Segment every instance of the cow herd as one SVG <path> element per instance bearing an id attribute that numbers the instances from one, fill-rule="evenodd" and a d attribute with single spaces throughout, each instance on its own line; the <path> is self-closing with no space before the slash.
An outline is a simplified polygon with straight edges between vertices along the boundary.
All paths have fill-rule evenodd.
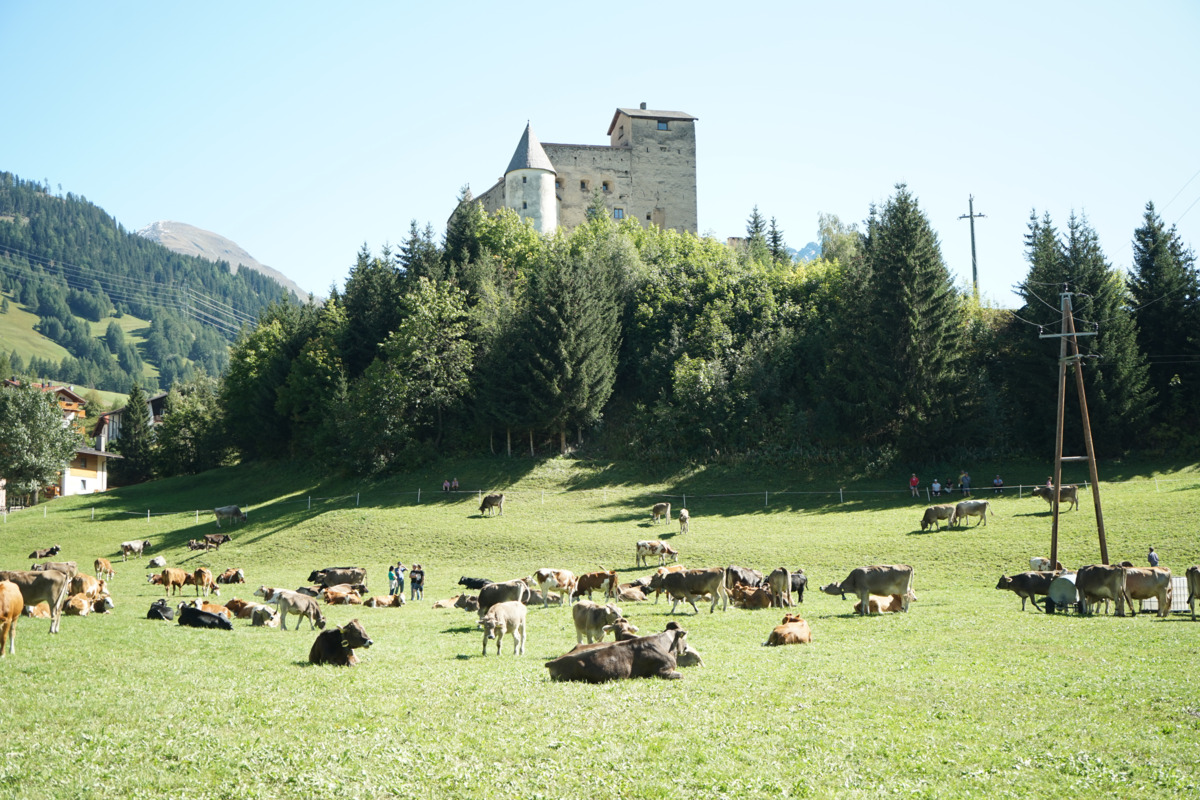
<path id="1" fill-rule="evenodd" d="M 1064 569 L 1062 563 L 1055 563 L 1052 570 L 1049 558 L 1035 557 L 1030 560 L 1032 570 L 1010 576 L 1001 576 L 995 588 L 1012 592 L 1022 599 L 1022 612 L 1029 600 L 1037 610 L 1044 610 L 1038 604 L 1037 597 L 1055 597 L 1057 585 L 1061 594 L 1056 604 L 1065 608 L 1074 607 L 1081 613 L 1087 614 L 1102 603 L 1107 611 L 1110 601 L 1114 606 L 1116 616 L 1125 616 L 1125 609 L 1135 616 L 1133 601 L 1156 600 L 1158 617 L 1168 617 L 1173 600 L 1172 575 L 1170 568 L 1160 567 L 1138 568 L 1128 561 L 1115 565 L 1085 565 L 1076 570 Z M 1195 620 L 1195 602 L 1200 596 L 1200 566 L 1191 566 L 1186 571 L 1189 611 Z"/>

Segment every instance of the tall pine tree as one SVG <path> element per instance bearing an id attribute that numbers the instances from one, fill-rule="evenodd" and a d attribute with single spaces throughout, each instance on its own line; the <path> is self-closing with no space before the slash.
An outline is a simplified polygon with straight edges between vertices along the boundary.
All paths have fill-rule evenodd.
<path id="1" fill-rule="evenodd" d="M 154 473 L 154 433 L 151 426 L 150 409 L 146 395 L 138 384 L 134 382 L 121 418 L 120 436 L 114 446 L 122 458 L 115 461 L 113 472 L 115 480 L 123 485 L 139 483 L 150 479 Z"/>

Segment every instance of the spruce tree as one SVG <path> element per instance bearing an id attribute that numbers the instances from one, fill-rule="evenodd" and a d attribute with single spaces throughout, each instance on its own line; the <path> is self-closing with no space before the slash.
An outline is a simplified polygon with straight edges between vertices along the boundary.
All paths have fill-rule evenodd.
<path id="1" fill-rule="evenodd" d="M 123 457 L 114 462 L 114 478 L 122 485 L 139 483 L 151 479 L 154 471 L 154 434 L 151 426 L 150 411 L 146 396 L 138 384 L 134 382 L 121 418 L 120 435 L 113 448 Z"/>
<path id="2" fill-rule="evenodd" d="M 767 225 L 755 204 L 747 221 L 746 232 L 746 252 L 751 260 L 758 263 L 765 263 L 769 260 L 770 254 L 767 239 Z"/>
<path id="3" fill-rule="evenodd" d="M 441 252 L 435 242 L 432 225 L 428 224 L 423 230 L 418 227 L 417 221 L 413 219 L 410 223 L 409 233 L 398 255 L 398 260 L 404 272 L 404 281 L 411 283 L 422 277 L 437 281 L 445 278 Z"/>
<path id="4" fill-rule="evenodd" d="M 378 347 L 401 322 L 401 298 L 403 294 L 400 275 L 386 249 L 380 257 L 373 257 L 364 243 L 346 282 L 342 300 L 346 318 L 341 344 L 342 356 L 348 376 L 352 378 L 361 374 L 377 355 Z"/>
<path id="5" fill-rule="evenodd" d="M 448 223 L 443 250 L 447 261 L 460 266 L 478 260 L 480 256 L 480 235 L 486 216 L 481 203 L 475 201 L 468 185 L 460 190 L 457 206 Z"/>
<path id="6" fill-rule="evenodd" d="M 767 243 L 772 262 L 776 265 L 785 265 L 791 263 L 791 257 L 783 236 L 783 232 L 778 226 L 775 218 L 772 216 L 767 236 Z"/>

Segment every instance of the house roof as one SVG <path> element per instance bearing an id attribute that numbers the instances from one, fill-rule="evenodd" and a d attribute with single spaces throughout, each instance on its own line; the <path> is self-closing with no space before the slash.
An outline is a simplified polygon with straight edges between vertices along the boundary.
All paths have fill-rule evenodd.
<path id="1" fill-rule="evenodd" d="M 88 447 L 78 447 L 76 450 L 77 455 L 92 455 L 115 459 L 121 459 L 124 457 L 118 454 L 107 452 Z"/>
<path id="2" fill-rule="evenodd" d="M 611 135 L 621 114 L 634 118 L 674 119 L 679 120 L 697 120 L 698 118 L 687 113 L 679 111 L 659 110 L 640 108 L 617 108 L 606 134 Z"/>
<path id="3" fill-rule="evenodd" d="M 555 169 L 532 130 L 531 125 L 527 123 L 527 126 L 522 136 L 506 170 L 504 174 L 521 169 L 536 169 L 545 170 L 556 174 Z"/>
<path id="4" fill-rule="evenodd" d="M 66 398 L 68 402 L 81 403 L 86 403 L 85 398 L 73 391 L 74 387 L 55 385 L 48 383 L 40 383 L 34 382 L 29 384 L 32 388 L 38 389 L 44 392 L 52 392 Z M 15 387 L 19 387 L 22 383 L 14 379 L 5 379 L 4 384 Z"/>

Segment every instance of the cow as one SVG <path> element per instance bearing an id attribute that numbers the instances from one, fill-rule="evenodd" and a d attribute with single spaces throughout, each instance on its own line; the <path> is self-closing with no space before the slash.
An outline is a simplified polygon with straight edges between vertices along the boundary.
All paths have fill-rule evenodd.
<path id="1" fill-rule="evenodd" d="M 14 583 L 10 581 L 0 581 L 0 657 L 4 656 L 7 648 L 7 654 L 15 654 L 15 633 L 17 621 L 26 606 L 20 588 Z"/>
<path id="2" fill-rule="evenodd" d="M 1130 613 L 1134 616 L 1132 601 L 1156 598 L 1158 603 L 1158 617 L 1169 617 L 1172 600 L 1172 578 L 1170 569 L 1163 567 L 1151 568 L 1126 568 L 1126 595 L 1130 603 Z"/>
<path id="3" fill-rule="evenodd" d="M 221 584 L 245 584 L 244 570 L 240 568 L 229 568 L 216 578 L 216 583 Z"/>
<path id="4" fill-rule="evenodd" d="M 888 595 L 899 594 L 903 596 L 902 611 L 907 612 L 912 597 L 913 569 L 910 565 L 873 565 L 853 569 L 849 575 L 840 583 L 832 583 L 820 588 L 826 594 L 843 596 L 848 593 L 857 595 L 861 604 L 858 614 L 865 615 L 869 614 L 869 595 Z"/>
<path id="5" fill-rule="evenodd" d="M 240 509 L 238 505 L 229 505 L 221 507 L 215 508 L 214 511 L 217 527 L 220 528 L 220 524 L 222 520 L 227 520 L 232 524 L 243 523 L 247 521 L 247 514 Z"/>
<path id="6" fill-rule="evenodd" d="M 1051 571 L 1051 563 L 1049 558 L 1041 557 L 1030 557 L 1030 567 L 1032 571 L 1039 572 Z M 1056 561 L 1054 565 L 1054 571 L 1062 571 L 1065 569 L 1061 563 Z"/>
<path id="7" fill-rule="evenodd" d="M 488 516 L 488 511 L 494 510 L 496 515 L 503 515 L 503 506 L 505 497 L 503 493 L 489 494 L 483 497 L 479 509 L 481 516 Z"/>
<path id="8" fill-rule="evenodd" d="M 663 589 L 673 601 L 671 614 L 675 613 L 679 600 L 686 600 L 693 608 L 695 614 L 699 612 L 693 599 L 709 593 L 712 597 L 710 608 L 710 614 L 715 612 L 717 601 L 722 600 L 722 611 L 727 610 L 729 596 L 725 586 L 725 573 L 723 568 L 710 568 L 706 569 L 693 569 L 682 572 L 664 574 L 662 581 Z"/>
<path id="9" fill-rule="evenodd" d="M 478 596 L 471 596 L 463 594 L 456 597 L 453 603 L 447 607 L 461 608 L 469 613 L 476 613 L 477 615 L 480 610 L 480 602 Z"/>
<path id="10" fill-rule="evenodd" d="M 635 553 L 635 566 L 648 566 L 648 556 L 657 555 L 661 566 L 666 564 L 666 556 L 670 555 L 677 563 L 679 552 L 668 544 L 659 540 L 644 540 L 637 542 Z"/>
<path id="11" fill-rule="evenodd" d="M 68 591 L 69 596 L 78 594 L 82 594 L 92 601 L 108 595 L 107 586 L 105 580 L 99 580 L 89 575 L 77 575 L 71 578 Z"/>
<path id="12" fill-rule="evenodd" d="M 187 548 L 192 551 L 206 550 L 208 549 L 205 543 L 199 540 L 191 539 L 186 544 Z"/>
<path id="13" fill-rule="evenodd" d="M 485 586 L 493 583 L 493 581 L 486 579 L 462 576 L 458 582 L 459 585 L 470 591 L 479 591 Z"/>
<path id="14" fill-rule="evenodd" d="M 233 630 L 232 622 L 226 617 L 186 605 L 181 605 L 178 615 L 178 625 L 207 629 Z"/>
<path id="15" fill-rule="evenodd" d="M 987 516 L 989 509 L 989 501 L 985 500 L 971 500 L 958 503 L 955 507 L 953 515 L 950 521 L 950 526 L 961 525 L 965 525 L 965 519 L 972 516 L 979 516 L 981 521 L 976 523 L 977 528 L 981 522 L 985 527 L 987 524 Z"/>
<path id="16" fill-rule="evenodd" d="M 52 557 L 56 555 L 61 551 L 61 547 L 59 545 L 55 545 L 46 549 L 39 549 L 32 552 L 28 557 L 31 560 L 39 560 Z"/>
<path id="17" fill-rule="evenodd" d="M 141 541 L 128 541 L 121 543 L 122 561 L 126 561 L 129 555 L 133 555 L 140 558 L 151 545 L 148 539 Z"/>
<path id="18" fill-rule="evenodd" d="M 688 509 L 682 507 L 679 511 L 678 516 L 680 527 L 680 535 L 690 532 L 690 515 Z"/>
<path id="19" fill-rule="evenodd" d="M 1070 503 L 1072 510 L 1077 510 L 1078 506 L 1078 495 L 1077 486 L 1073 485 L 1064 485 L 1059 488 L 1059 503 Z M 1052 505 L 1054 502 L 1054 491 L 1052 487 L 1048 486 L 1033 487 L 1031 495 L 1042 498 Z"/>
<path id="20" fill-rule="evenodd" d="M 237 618 L 249 618 L 250 614 L 250 609 L 257 604 L 234 597 L 228 601 L 223 605 Z"/>
<path id="21" fill-rule="evenodd" d="M 252 627 L 269 627 L 273 628 L 279 626 L 281 617 L 280 614 L 269 606 L 261 604 L 253 607 L 251 614 L 251 621 Z"/>
<path id="22" fill-rule="evenodd" d="M 936 505 L 927 507 L 924 512 L 920 523 L 921 531 L 926 531 L 928 527 L 935 527 L 935 530 L 940 530 L 940 520 L 952 520 L 954 516 L 955 505 Z"/>
<path id="23" fill-rule="evenodd" d="M 491 584 L 481 589 L 478 596 L 478 613 L 482 616 L 491 606 L 501 602 L 516 601 L 524 603 L 531 597 L 531 590 L 523 580 L 515 579 L 509 581 Z"/>
<path id="24" fill-rule="evenodd" d="M 655 603 L 657 604 L 660 596 L 664 590 L 663 585 L 663 578 L 668 574 L 678 572 L 684 572 L 687 568 L 683 565 L 677 564 L 675 565 L 658 567 L 656 573 L 648 578 L 647 588 L 651 590 L 655 591 Z"/>
<path id="25" fill-rule="evenodd" d="M 41 602 L 46 602 L 51 612 L 51 622 L 50 633 L 55 634 L 59 632 L 62 609 L 68 595 L 70 580 L 66 574 L 55 570 L 43 571 L 0 571 L 0 581 L 10 581 L 17 585 L 25 605 L 36 605 Z"/>
<path id="26" fill-rule="evenodd" d="M 466 595 L 457 595 L 450 598 L 436 601 L 432 604 L 432 608 L 437 609 L 446 609 L 458 607 L 458 604 L 462 598 L 466 597 Z M 477 607 L 472 611 L 478 611 L 478 597 L 476 596 L 473 598 Z"/>
<path id="27" fill-rule="evenodd" d="M 789 613 L 784 616 L 782 623 L 774 628 L 762 646 L 778 646 L 794 644 L 804 644 L 811 643 L 812 636 L 810 627 L 806 620 L 798 615 Z"/>
<path id="28" fill-rule="evenodd" d="M 604 633 L 612 633 L 615 641 L 624 641 L 635 638 L 640 630 L 627 619 L 623 617 L 610 625 L 605 625 L 602 629 Z M 594 643 L 579 643 L 567 654 L 572 654 L 606 646 L 612 642 L 598 641 Z M 670 623 L 676 625 L 677 628 L 677 623 Z"/>
<path id="29" fill-rule="evenodd" d="M 1025 611 L 1026 599 L 1031 600 L 1036 610 L 1042 610 L 1036 601 L 1036 596 L 1047 596 L 1051 582 L 1057 577 L 1058 573 L 1052 571 L 1038 570 L 1016 574 L 1010 577 L 1002 575 L 995 588 L 999 590 L 1008 590 L 1013 592 L 1022 599 L 1022 611 Z"/>
<path id="30" fill-rule="evenodd" d="M 202 592 L 206 597 L 210 594 L 220 596 L 220 590 L 215 581 L 211 570 L 205 567 L 200 567 L 195 570 L 192 576 L 196 591 L 196 595 L 200 596 Z"/>
<path id="31" fill-rule="evenodd" d="M 787 568 L 779 567 L 772 571 L 767 578 L 767 584 L 773 594 L 773 607 L 792 607 L 791 588 L 791 574 Z"/>
<path id="32" fill-rule="evenodd" d="M 351 666 L 359 662 L 353 652 L 356 648 L 370 648 L 374 643 L 356 618 L 340 628 L 326 630 L 319 634 L 313 644 L 309 654 L 309 663 L 317 665 Z"/>
<path id="33" fill-rule="evenodd" d="M 352 590 L 348 591 L 337 591 L 330 589 L 324 589 L 324 599 L 327 604 L 336 605 L 362 605 L 361 595 L 357 592 Z"/>
<path id="34" fill-rule="evenodd" d="M 572 607 L 572 614 L 578 643 L 582 642 L 585 635 L 589 643 L 602 641 L 606 626 L 614 625 L 623 615 L 619 607 L 611 603 L 601 606 L 590 601 L 582 599 Z"/>
<path id="35" fill-rule="evenodd" d="M 260 586 L 253 595 L 262 597 L 265 604 L 278 605 L 281 629 L 286 630 L 286 621 L 288 614 L 295 614 L 310 621 L 310 630 L 317 629 L 325 630 L 326 621 L 315 598 L 295 592 L 271 587 Z M 298 620 L 294 629 L 299 630 L 300 621 Z"/>
<path id="36" fill-rule="evenodd" d="M 666 679 L 680 679 L 682 675 L 677 668 L 677 655 L 685 652 L 687 632 L 676 626 L 661 633 L 620 641 L 590 649 L 565 654 L 546 663 L 551 679 L 555 681 L 580 681 L 598 683 L 629 678 L 660 677 Z"/>
<path id="37" fill-rule="evenodd" d="M 1189 566 L 1185 572 L 1189 594 L 1188 599 L 1188 604 L 1192 620 L 1196 620 L 1195 600 L 1200 597 L 1200 566 Z"/>
<path id="38" fill-rule="evenodd" d="M 179 604 L 181 608 L 185 604 L 203 611 L 223 616 L 227 619 L 233 619 L 234 615 L 233 611 L 226 606 L 217 604 L 212 604 L 205 600 L 194 600 L 188 601 L 183 601 Z"/>
<path id="39" fill-rule="evenodd" d="M 763 585 L 764 581 L 764 577 L 763 573 L 757 570 L 742 567 L 734 565 L 730 565 L 726 570 L 726 584 L 727 588 L 732 589 L 735 584 L 740 583 L 748 587 L 758 587 Z"/>
<path id="40" fill-rule="evenodd" d="M 615 571 L 600 571 L 585 574 L 578 576 L 572 598 L 578 598 L 586 593 L 590 601 L 593 591 L 603 591 L 606 600 L 612 597 L 618 592 L 619 578 Z"/>
<path id="41" fill-rule="evenodd" d="M 95 575 L 96 579 L 105 578 L 110 581 L 115 577 L 115 572 L 111 563 L 107 558 L 95 558 L 94 565 Z"/>
<path id="42" fill-rule="evenodd" d="M 308 578 L 309 583 L 315 583 L 322 587 L 334 587 L 340 584 L 362 584 L 364 592 L 367 582 L 367 569 L 360 567 L 336 567 L 313 571 Z"/>
<path id="43" fill-rule="evenodd" d="M 561 595 L 564 601 L 575 593 L 577 579 L 571 571 L 563 569 L 543 568 L 538 570 L 531 576 L 524 579 L 531 589 L 535 586 L 541 591 L 543 608 L 548 605 L 548 594 L 553 593 Z"/>
<path id="44" fill-rule="evenodd" d="M 798 568 L 791 571 L 791 590 L 796 596 L 796 603 L 803 603 L 803 595 L 807 585 L 807 577 L 802 568 Z"/>
<path id="45" fill-rule="evenodd" d="M 28 605 L 24 606 L 23 611 L 24 616 L 42 619 L 50 619 L 52 615 L 48 603 L 43 601 L 35 605 Z"/>
<path id="46" fill-rule="evenodd" d="M 161 584 L 164 588 L 165 594 L 169 595 L 179 593 L 187 583 L 188 579 L 194 577 L 184 570 L 176 568 L 164 568 L 160 576 L 161 580 Z"/>
<path id="47" fill-rule="evenodd" d="M 366 607 L 374 608 L 401 607 L 405 605 L 405 601 L 403 595 L 390 595 L 386 596 L 372 596 L 362 603 Z"/>
<path id="48" fill-rule="evenodd" d="M 621 602 L 645 602 L 647 598 L 642 588 L 628 584 L 620 584 L 614 600 Z"/>
<path id="49" fill-rule="evenodd" d="M 161 568 L 166 566 L 166 560 L 164 556 L 156 556 L 148 562 L 148 566 L 152 568 Z"/>
<path id="50" fill-rule="evenodd" d="M 899 612 L 903 609 L 904 598 L 898 594 L 887 596 L 880 596 L 872 595 L 869 599 L 869 613 L 874 614 Z M 861 600 L 855 606 L 855 613 L 860 612 L 861 606 Z M 910 602 L 915 602 L 917 599 L 914 593 L 908 598 Z"/>
<path id="51" fill-rule="evenodd" d="M 153 602 L 147 614 L 147 619 L 166 621 L 174 620 L 175 610 L 170 606 L 165 598 L 160 598 Z"/>
<path id="52" fill-rule="evenodd" d="M 652 520 L 652 524 L 655 524 L 661 520 L 665 520 L 668 524 L 670 521 L 671 504 L 668 502 L 661 502 L 653 505 L 651 510 Z"/>
<path id="53" fill-rule="evenodd" d="M 502 640 L 505 633 L 512 634 L 514 641 L 514 655 L 523 655 L 527 633 L 526 622 L 527 609 L 524 603 L 517 601 L 506 601 L 491 606 L 484 614 L 482 611 L 478 626 L 483 628 L 484 633 L 482 654 L 486 657 L 488 640 L 496 639 L 497 655 L 501 652 Z"/>
<path id="54" fill-rule="evenodd" d="M 219 551 L 220 544 L 231 542 L 232 538 L 226 534 L 204 534 L 204 541 L 205 549 L 215 549 Z"/>
<path id="55" fill-rule="evenodd" d="M 704 666 L 701 656 L 690 644 L 685 644 L 684 650 L 676 656 L 678 668 L 697 666 Z"/>
<path id="56" fill-rule="evenodd" d="M 1124 617 L 1124 603 L 1128 601 L 1126 583 L 1126 571 L 1123 567 L 1106 565 L 1090 565 L 1079 568 L 1075 583 L 1085 614 L 1090 613 L 1090 605 L 1103 600 L 1113 600 L 1116 610 L 1116 616 Z"/>
<path id="57" fill-rule="evenodd" d="M 749 587 L 744 584 L 738 583 L 728 590 L 730 599 L 735 606 L 746 609 L 759 609 L 772 607 L 776 598 L 770 588 L 765 586 L 755 587 Z"/>
<path id="58" fill-rule="evenodd" d="M 76 561 L 66 561 L 60 562 L 48 561 L 38 564 L 32 565 L 31 570 L 35 571 L 54 570 L 66 574 L 68 578 L 73 578 L 78 572 Z"/>

